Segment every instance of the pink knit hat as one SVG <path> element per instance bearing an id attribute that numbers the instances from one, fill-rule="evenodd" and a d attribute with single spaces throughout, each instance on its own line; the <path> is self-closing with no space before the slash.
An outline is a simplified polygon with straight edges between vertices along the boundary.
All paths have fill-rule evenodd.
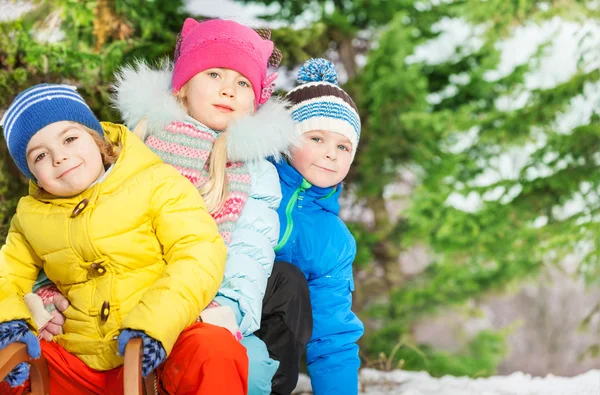
<path id="1" fill-rule="evenodd" d="M 273 91 L 273 81 L 277 78 L 277 73 L 267 74 L 267 66 L 277 67 L 281 59 L 281 54 L 270 40 L 270 32 L 264 29 L 262 36 L 254 30 L 233 21 L 214 19 L 201 22 L 189 18 L 185 20 L 175 52 L 175 64 L 172 79 L 172 92 L 176 93 L 186 83 L 198 73 L 207 69 L 219 67 L 235 70 L 246 77 L 252 85 L 255 97 L 255 108 L 268 100 Z"/>

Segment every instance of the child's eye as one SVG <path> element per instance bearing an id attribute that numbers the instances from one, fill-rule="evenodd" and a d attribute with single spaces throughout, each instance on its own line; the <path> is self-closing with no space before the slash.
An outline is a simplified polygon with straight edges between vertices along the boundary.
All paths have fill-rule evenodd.
<path id="1" fill-rule="evenodd" d="M 65 143 L 67 144 L 71 143 L 77 139 L 77 137 L 76 137 L 73 136 L 69 137 L 65 139 Z"/>
<path id="2" fill-rule="evenodd" d="M 216 72 L 210 72 L 209 75 L 211 78 L 218 78 L 219 76 L 220 75 Z"/>
<path id="3" fill-rule="evenodd" d="M 46 153 L 41 153 L 35 157 L 34 162 L 35 163 L 36 163 L 43 159 L 46 155 Z"/>
<path id="4" fill-rule="evenodd" d="M 239 81 L 238 85 L 239 84 L 241 86 L 246 87 L 250 87 L 250 84 L 248 82 L 244 81 Z"/>
<path id="5" fill-rule="evenodd" d="M 338 148 L 343 151 L 349 151 L 348 147 L 343 145 L 339 145 Z"/>
<path id="6" fill-rule="evenodd" d="M 312 140 L 316 142 L 321 142 L 322 140 L 322 138 L 318 137 L 311 137 L 311 141 Z"/>

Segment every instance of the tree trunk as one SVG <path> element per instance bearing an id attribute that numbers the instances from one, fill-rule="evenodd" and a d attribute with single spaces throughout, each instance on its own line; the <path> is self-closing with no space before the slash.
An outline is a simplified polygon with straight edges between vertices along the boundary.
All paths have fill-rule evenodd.
<path id="1" fill-rule="evenodd" d="M 348 79 L 351 79 L 356 76 L 357 72 L 356 55 L 356 51 L 353 45 L 353 37 L 344 37 L 338 41 L 338 51 L 341 61 L 348 76 Z"/>

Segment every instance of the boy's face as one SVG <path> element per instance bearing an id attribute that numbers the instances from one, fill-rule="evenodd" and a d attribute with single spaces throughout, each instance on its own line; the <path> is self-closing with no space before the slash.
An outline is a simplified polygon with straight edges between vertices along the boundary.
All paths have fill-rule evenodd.
<path id="1" fill-rule="evenodd" d="M 211 68 L 198 73 L 188 82 L 187 95 L 188 112 L 192 117 L 212 129 L 218 131 L 224 131 L 231 121 L 254 111 L 254 92 L 249 80 L 237 71 L 223 68 Z"/>
<path id="2" fill-rule="evenodd" d="M 48 125 L 36 133 L 28 143 L 26 151 L 28 167 L 37 180 L 38 185 L 50 194 L 60 197 L 65 197 L 77 195 L 85 190 L 105 173 L 104 167 L 99 147 L 89 133 L 79 124 L 67 121 L 60 121 Z"/>
<path id="3" fill-rule="evenodd" d="M 352 146 L 349 139 L 340 134 L 321 130 L 314 130 L 302 134 L 301 145 L 292 151 L 291 160 L 292 166 L 308 181 L 312 184 L 322 188 L 329 187 L 339 184 L 347 175 L 353 158 L 351 154 Z"/>

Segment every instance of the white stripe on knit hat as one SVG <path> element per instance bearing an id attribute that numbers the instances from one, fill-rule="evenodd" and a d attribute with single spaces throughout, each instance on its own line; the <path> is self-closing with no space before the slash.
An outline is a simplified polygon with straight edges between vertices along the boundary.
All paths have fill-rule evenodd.
<path id="1" fill-rule="evenodd" d="M 296 104 L 290 107 L 290 112 L 295 120 L 298 121 L 298 119 L 294 117 L 294 113 L 301 113 L 304 107 L 313 107 L 320 104 L 326 106 L 329 104 L 333 104 L 340 106 L 347 112 L 347 121 L 353 128 L 354 132 L 359 136 L 361 127 L 360 118 L 356 111 L 344 100 L 335 96 L 319 96 Z M 339 118 L 340 114 L 331 113 L 330 118 Z M 315 116 L 327 116 L 318 110 Z M 334 106 L 332 105 L 332 111 Z"/>
<path id="2" fill-rule="evenodd" d="M 328 95 L 324 95 L 309 99 L 301 101 L 302 102 L 296 103 L 290 107 L 290 111 L 293 111 L 303 106 L 308 105 L 313 103 L 324 102 L 332 102 L 340 104 L 346 106 L 349 110 L 351 112 L 360 120 L 358 113 L 354 109 L 348 102 L 341 98 L 336 96 Z"/>
<path id="3" fill-rule="evenodd" d="M 52 86 L 40 91 L 40 89 L 36 88 L 29 92 L 24 96 L 19 98 L 8 108 L 7 113 L 11 113 L 6 120 L 5 127 L 10 127 L 13 122 L 12 121 L 17 113 L 20 107 L 24 105 L 29 101 L 41 96 L 49 97 L 50 99 L 54 95 L 60 93 L 72 96 L 81 99 L 81 96 L 77 92 L 73 90 L 68 90 L 61 87 L 63 86 Z M 38 90 L 40 92 L 33 93 Z"/>
<path id="4" fill-rule="evenodd" d="M 351 105 L 344 99 L 337 96 L 331 95 L 322 95 L 316 97 L 310 98 L 294 104 L 291 108 L 296 108 L 305 105 L 317 102 L 335 102 L 346 106 L 358 117 L 357 113 Z"/>
<path id="5" fill-rule="evenodd" d="M 49 99 L 60 98 L 69 99 L 77 102 L 84 105 L 89 109 L 86 103 L 79 97 L 74 97 L 71 95 L 54 95 L 50 96 L 45 96 L 34 101 L 30 102 L 22 103 L 26 105 L 13 117 L 12 124 L 5 129 L 5 138 L 8 147 L 9 143 L 13 125 L 17 121 L 19 116 L 31 106 L 38 103 Z"/>
<path id="6" fill-rule="evenodd" d="M 80 96 L 77 92 L 75 86 L 67 85 L 48 85 L 36 87 L 25 93 L 21 96 L 16 99 L 9 107 L 6 112 L 3 118 L 3 125 L 8 127 L 10 123 L 10 119 L 7 117 L 10 115 L 14 115 L 10 117 L 12 119 L 20 105 L 27 101 L 39 96 L 43 95 L 47 95 L 53 93 L 59 93 L 72 94 L 76 96 Z"/>
<path id="7" fill-rule="evenodd" d="M 337 89 L 342 92 L 347 96 L 349 95 L 339 86 L 325 81 L 315 81 L 313 82 L 304 83 L 302 84 L 297 86 L 291 90 L 286 94 L 286 96 L 294 92 L 313 87 L 320 86 L 329 86 Z"/>
<path id="8" fill-rule="evenodd" d="M 358 137 L 353 128 L 348 122 L 341 120 L 323 116 L 316 116 L 318 117 L 313 117 L 296 124 L 296 129 L 300 135 L 314 130 L 322 130 L 343 135 L 351 142 L 352 147 L 351 151 L 353 159 L 357 149 L 358 141 Z"/>
<path id="9" fill-rule="evenodd" d="M 10 128 L 14 122 L 14 119 L 20 108 L 25 105 L 30 101 L 36 98 L 40 97 L 44 97 L 50 99 L 57 94 L 61 94 L 71 96 L 75 98 L 82 100 L 81 96 L 76 92 L 58 88 L 59 89 L 54 88 L 48 89 L 35 93 L 31 93 L 37 89 L 32 90 L 32 92 L 28 92 L 26 96 L 19 98 L 18 100 L 11 104 L 7 111 L 7 116 L 5 124 L 4 123 L 5 128 Z"/>

